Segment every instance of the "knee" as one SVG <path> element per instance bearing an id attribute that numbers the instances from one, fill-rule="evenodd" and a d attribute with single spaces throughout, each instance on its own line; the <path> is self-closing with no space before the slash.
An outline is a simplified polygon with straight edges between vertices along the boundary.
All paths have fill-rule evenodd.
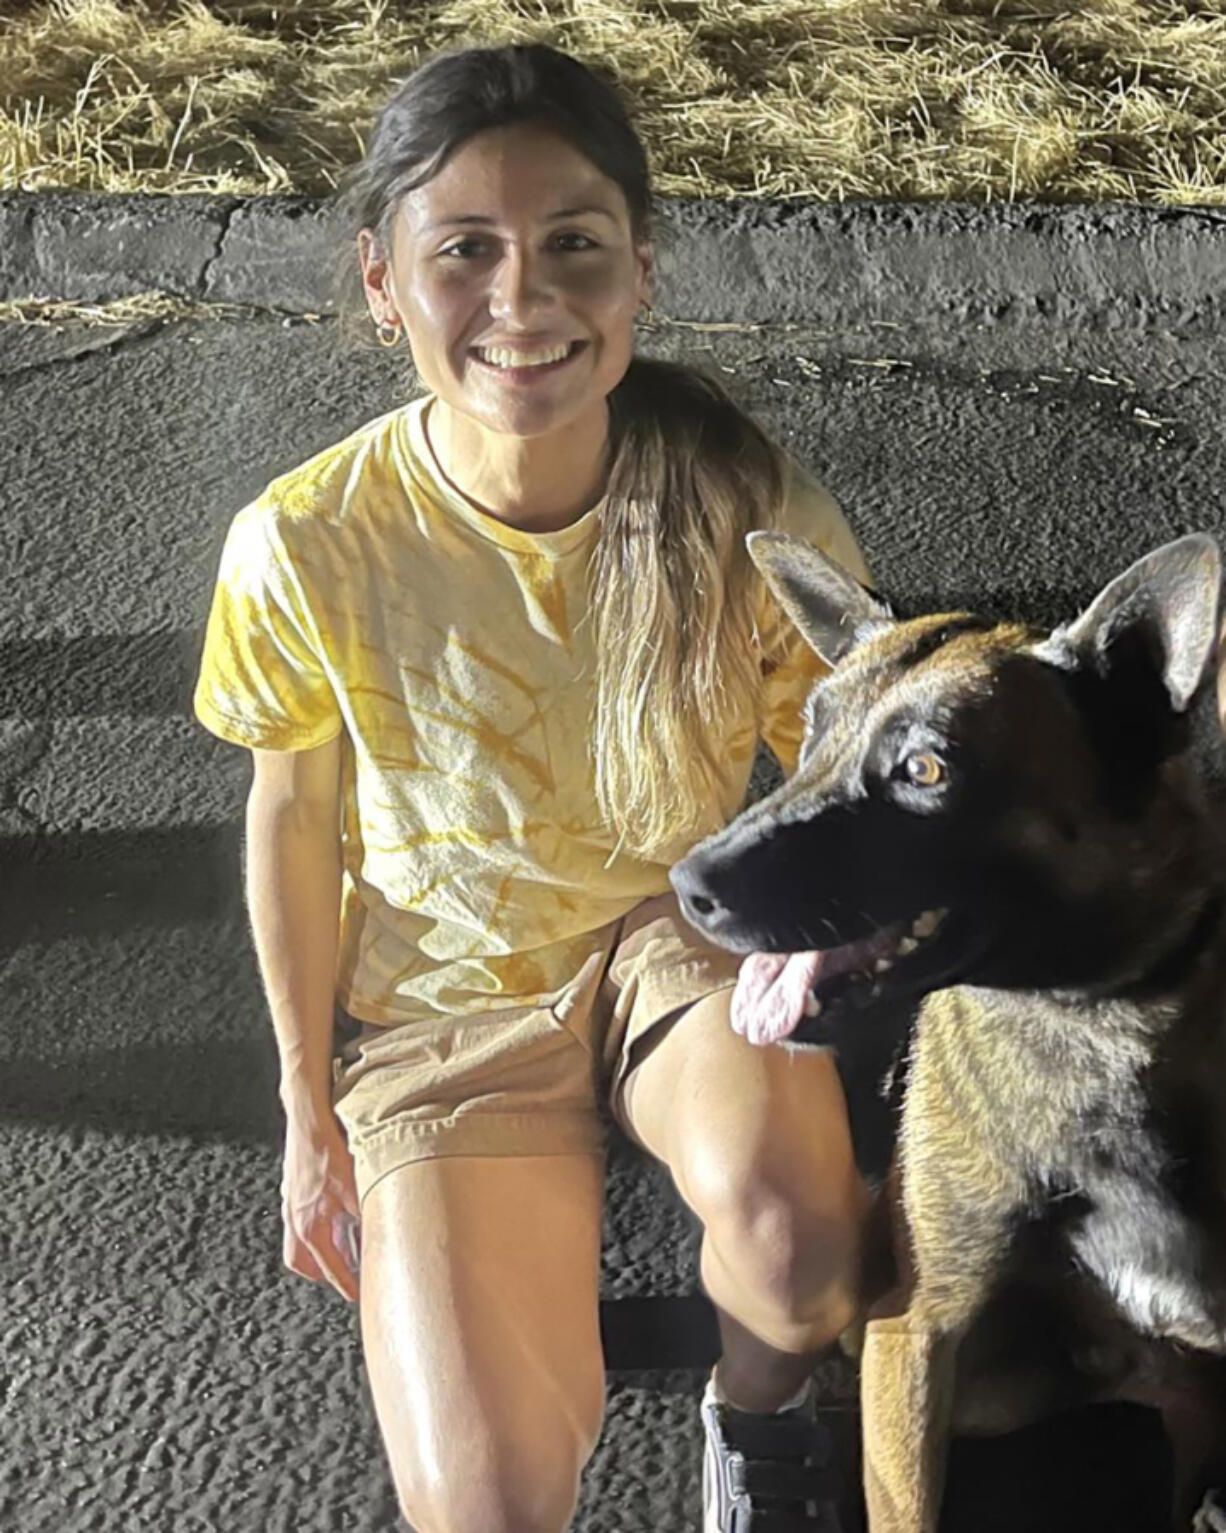
<path id="1" fill-rule="evenodd" d="M 459 1466 L 453 1471 L 431 1475 L 415 1486 L 397 1486 L 401 1514 L 415 1533 L 564 1533 L 570 1526 L 578 1499 L 581 1470 L 588 1454 L 573 1457 L 551 1445 L 541 1444 L 530 1461 L 521 1454 L 500 1456 L 501 1461 L 476 1471 Z"/>
<path id="2" fill-rule="evenodd" d="M 739 1290 L 754 1313 L 769 1313 L 776 1334 L 797 1337 L 814 1333 L 826 1341 L 844 1329 L 856 1316 L 867 1196 L 852 1164 L 825 1178 L 811 1167 L 783 1164 L 773 1155 L 741 1156 L 720 1148 L 698 1158 L 692 1169 L 693 1207 L 704 1225 L 707 1243 L 724 1280 Z M 712 1298 L 727 1309 L 732 1295 L 712 1293 Z"/>
<path id="3" fill-rule="evenodd" d="M 459 1429 L 433 1452 L 425 1452 L 419 1443 L 412 1454 L 393 1454 L 401 1514 L 415 1533 L 564 1533 L 570 1526 L 578 1499 L 581 1473 L 598 1440 L 603 1410 L 603 1389 L 599 1402 L 593 1400 L 580 1418 L 539 1422 L 530 1430 L 526 1421 L 494 1434 L 486 1425 L 472 1433 Z"/>

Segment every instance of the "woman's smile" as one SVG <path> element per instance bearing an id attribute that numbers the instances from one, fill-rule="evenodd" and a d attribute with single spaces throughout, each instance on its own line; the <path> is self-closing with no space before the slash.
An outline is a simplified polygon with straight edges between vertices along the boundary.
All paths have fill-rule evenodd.
<path id="1" fill-rule="evenodd" d="M 588 347 L 588 342 L 579 339 L 569 342 L 562 341 L 551 344 L 535 344 L 506 342 L 470 348 L 469 355 L 476 365 L 511 386 L 531 386 L 554 376 L 567 369 Z"/>

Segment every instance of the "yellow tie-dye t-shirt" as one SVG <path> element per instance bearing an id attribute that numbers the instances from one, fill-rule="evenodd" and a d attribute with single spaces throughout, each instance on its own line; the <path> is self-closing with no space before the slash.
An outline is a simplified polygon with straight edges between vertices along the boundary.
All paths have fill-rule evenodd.
<path id="1" fill-rule="evenodd" d="M 595 935 L 643 899 L 667 890 L 667 870 L 685 842 L 649 861 L 613 854 L 616 837 L 600 822 L 587 743 L 593 656 L 585 618 L 585 567 L 600 527 L 600 504 L 563 530 L 539 534 L 518 530 L 481 511 L 449 485 L 432 454 L 425 426 L 430 395 L 390 412 L 275 480 L 233 519 L 222 556 L 194 698 L 195 715 L 211 732 L 241 746 L 280 751 L 310 749 L 341 735 L 343 890 L 336 998 L 355 1018 L 385 1023 L 534 1003 L 560 992 L 600 942 Z M 799 708 L 821 664 L 796 635 L 786 658 L 764 678 L 759 713 L 728 739 L 729 778 L 719 820 L 731 817 L 743 800 L 759 733 L 790 771 L 801 739 Z M 819 545 L 864 580 L 868 574 L 848 526 L 829 495 L 793 468 L 784 525 Z M 761 627 L 788 624 L 772 603 Z"/>

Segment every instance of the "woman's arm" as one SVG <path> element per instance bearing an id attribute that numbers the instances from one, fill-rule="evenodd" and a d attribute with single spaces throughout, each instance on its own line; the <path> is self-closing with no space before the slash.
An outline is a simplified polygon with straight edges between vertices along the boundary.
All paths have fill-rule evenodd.
<path id="1" fill-rule="evenodd" d="M 340 736 L 322 745 L 300 752 L 255 750 L 255 775 L 247 806 L 247 900 L 258 957 L 281 1060 L 280 1094 L 287 1120 L 282 1185 L 285 1266 L 310 1280 L 328 1282 L 353 1303 L 357 1298 L 359 1208 L 353 1159 L 332 1104 L 332 1043 L 335 970 L 338 950 L 342 867 L 340 829 Z"/>
<path id="2" fill-rule="evenodd" d="M 331 1062 L 335 969 L 338 949 L 341 888 L 340 793 L 340 735 L 318 747 L 301 751 L 253 750 L 254 776 L 246 812 L 246 891 L 256 948 L 281 1060 L 280 1095 L 288 1116 L 316 1117 L 331 1109 Z"/>

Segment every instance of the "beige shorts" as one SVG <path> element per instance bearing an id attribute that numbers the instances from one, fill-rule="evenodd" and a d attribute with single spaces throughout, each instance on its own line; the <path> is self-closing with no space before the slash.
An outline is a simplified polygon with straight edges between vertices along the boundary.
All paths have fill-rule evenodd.
<path id="1" fill-rule="evenodd" d="M 701 998 L 734 984 L 741 957 L 706 943 L 681 915 L 674 894 L 668 893 L 643 902 L 593 938 L 595 949 L 577 976 L 549 1004 L 391 1025 L 356 1022 L 339 1014 L 340 1029 L 350 1033 L 333 1060 L 333 1103 L 354 1156 L 359 1200 L 387 1172 L 412 1161 L 447 1155 L 542 1155 L 602 1152 L 610 1118 L 632 1133 L 621 1112 L 622 1091 L 628 1074 L 662 1034 L 662 1024 Z"/>

